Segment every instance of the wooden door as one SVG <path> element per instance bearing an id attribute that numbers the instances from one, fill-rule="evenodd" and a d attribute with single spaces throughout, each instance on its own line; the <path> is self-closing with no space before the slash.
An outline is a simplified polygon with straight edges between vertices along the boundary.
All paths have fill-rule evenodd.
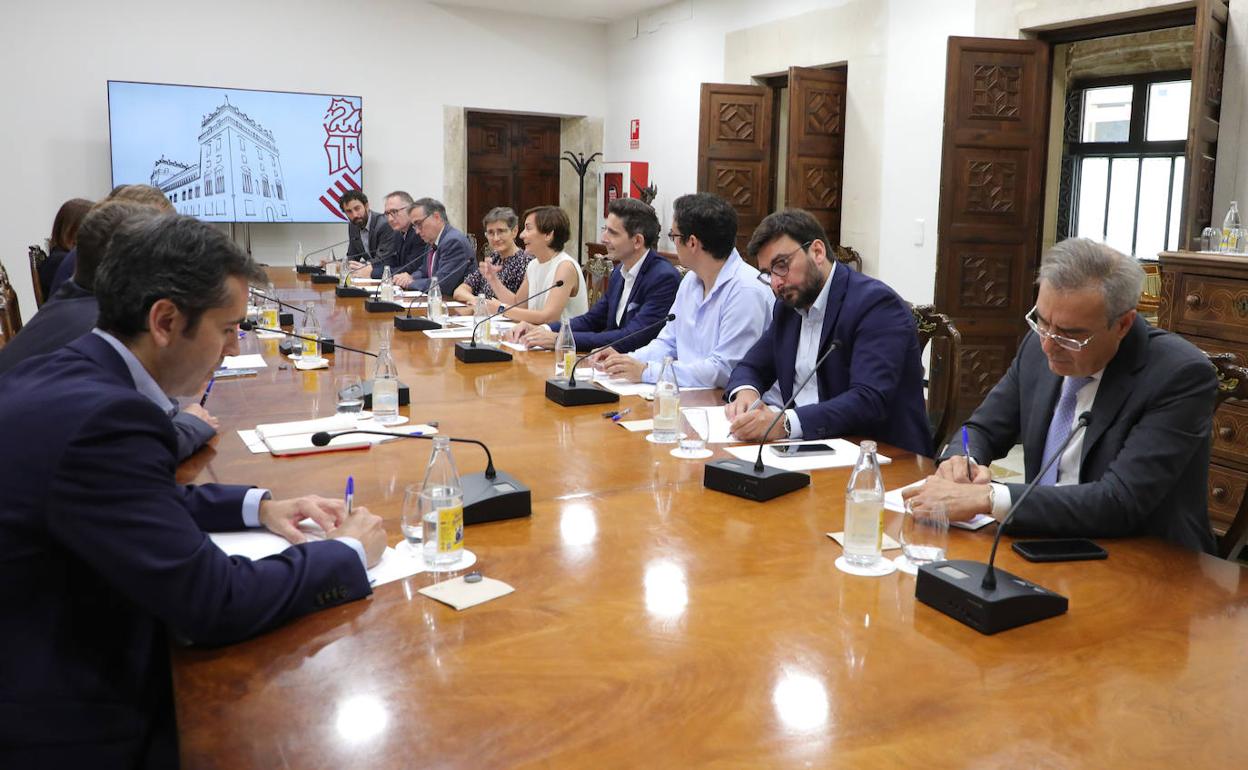
<path id="1" fill-rule="evenodd" d="M 534 205 L 559 204 L 559 171 L 560 123 L 558 118 L 469 111 L 466 116 L 468 162 L 467 171 L 467 218 L 461 229 L 476 236 L 478 244 L 485 244 L 481 219 L 495 206 L 510 206 L 520 215 Z"/>
<path id="2" fill-rule="evenodd" d="M 846 68 L 818 69 L 791 67 L 788 72 L 789 121 L 788 125 L 785 205 L 803 209 L 814 215 L 824 227 L 830 240 L 829 246 L 840 245 L 841 200 L 844 163 L 844 131 L 846 108 Z"/>
<path id="3" fill-rule="evenodd" d="M 738 212 L 737 247 L 742 256 L 746 258 L 746 245 L 755 228 L 769 212 L 773 188 L 771 158 L 773 104 L 770 89 L 760 86 L 703 83 L 701 89 L 698 176 L 698 191 L 714 193 L 728 200 Z"/>
<path id="4" fill-rule="evenodd" d="M 1189 118 L 1186 151 L 1183 212 L 1181 219 L 1180 243 L 1190 250 L 1198 250 L 1201 231 L 1208 226 L 1221 227 L 1221 220 L 1214 222 L 1213 195 L 1226 45 L 1228 12 L 1226 0 L 1197 0 Z"/>
<path id="5" fill-rule="evenodd" d="M 961 333 L 960 378 L 956 410 L 960 422 L 978 405 L 1007 369 L 1026 327 L 1024 316 L 1033 303 L 1041 237 L 1050 81 L 1050 44 L 1038 41 L 950 37 L 948 47 L 935 296 L 938 310 L 952 317 Z"/>

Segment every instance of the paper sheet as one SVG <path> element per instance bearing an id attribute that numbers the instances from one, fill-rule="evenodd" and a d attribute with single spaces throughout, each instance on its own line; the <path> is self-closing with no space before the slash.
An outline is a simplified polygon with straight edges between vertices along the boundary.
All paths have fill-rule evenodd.
<path id="1" fill-rule="evenodd" d="M 638 420 L 622 420 L 615 423 L 630 432 L 648 432 L 653 430 L 653 419 L 642 419 Z"/>
<path id="2" fill-rule="evenodd" d="M 729 431 L 730 422 L 726 416 L 725 408 L 720 406 L 712 407 L 691 407 L 682 409 L 682 414 L 687 415 L 692 412 L 705 412 L 708 417 L 707 424 L 709 429 L 708 434 L 701 437 L 708 443 L 741 443 L 741 440 L 731 435 Z M 690 426 L 694 426 L 696 422 L 692 421 L 686 420 Z"/>
<path id="3" fill-rule="evenodd" d="M 393 440 L 385 436 L 365 434 L 353 434 L 334 438 L 324 447 L 316 447 L 311 441 L 312 434 L 320 431 L 335 432 L 357 428 L 393 433 L 397 435 L 417 433 L 432 435 L 437 433 L 437 429 L 427 424 L 384 426 L 371 421 L 359 421 L 354 415 L 336 415 L 331 417 L 292 422 L 258 425 L 254 431 L 238 431 L 239 435 L 252 453 L 259 453 L 257 446 L 277 456 L 295 455 L 364 447 Z"/>
<path id="4" fill-rule="evenodd" d="M 903 514 L 905 510 L 902 492 L 913 487 L 920 487 L 925 482 L 921 480 L 910 485 L 890 491 L 886 491 L 884 504 L 885 509 Z M 978 514 L 968 521 L 951 521 L 950 526 L 972 531 L 980 529 L 996 521 L 992 516 L 984 514 Z"/>
<path id="5" fill-rule="evenodd" d="M 471 339 L 472 335 L 472 328 L 451 327 L 440 329 L 427 329 L 422 331 L 426 336 L 436 339 Z"/>
<path id="6" fill-rule="evenodd" d="M 506 348 L 518 352 L 526 352 L 528 349 L 522 344 L 506 341 L 500 342 L 500 347 Z"/>
<path id="7" fill-rule="evenodd" d="M 263 529 L 255 529 L 233 532 L 208 533 L 211 540 L 225 553 L 232 556 L 241 556 L 254 560 L 260 559 L 280 553 L 293 545 L 284 538 Z M 371 583 L 374 587 L 426 571 L 423 561 L 400 556 L 393 548 L 387 547 L 378 563 L 367 572 Z M 324 539 L 323 530 L 306 520 L 300 527 L 312 542 Z"/>
<path id="8" fill-rule="evenodd" d="M 835 454 L 804 457 L 780 457 L 771 450 L 770 445 L 762 451 L 764 465 L 783 470 L 796 471 L 803 471 L 853 466 L 857 459 L 859 450 L 858 446 L 846 440 L 838 439 L 818 439 L 785 443 L 806 444 L 829 444 L 835 448 Z M 737 458 L 752 463 L 756 458 L 758 451 L 757 444 L 727 447 L 725 451 Z M 876 454 L 881 465 L 890 463 L 892 459 L 880 454 Z"/>
<path id="9" fill-rule="evenodd" d="M 224 369 L 257 369 L 266 367 L 267 363 L 261 354 L 244 354 L 246 355 L 225 356 L 219 368 Z"/>
<path id="10" fill-rule="evenodd" d="M 884 551 L 901 549 L 902 547 L 900 543 L 885 532 L 882 539 L 882 550 Z M 832 539 L 844 548 L 843 538 L 845 534 L 840 531 L 826 533 L 828 537 Z"/>
<path id="11" fill-rule="evenodd" d="M 485 577 L 478 582 L 467 583 L 462 576 L 454 579 L 439 582 L 421 589 L 417 592 L 446 604 L 460 611 L 514 592 L 514 588 L 505 582 Z"/>

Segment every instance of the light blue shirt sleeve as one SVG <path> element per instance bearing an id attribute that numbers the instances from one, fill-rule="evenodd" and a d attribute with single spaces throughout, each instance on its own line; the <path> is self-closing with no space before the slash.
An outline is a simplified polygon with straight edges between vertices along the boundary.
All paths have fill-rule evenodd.
<path id="1" fill-rule="evenodd" d="M 339 537 L 336 541 L 350 546 L 355 552 L 366 572 L 368 568 L 365 552 L 361 542 L 355 538 L 349 537 Z"/>
<path id="2" fill-rule="evenodd" d="M 251 528 L 260 527 L 259 512 L 259 506 L 261 501 L 272 498 L 269 490 L 260 488 L 252 488 L 246 492 L 242 506 L 242 518 L 245 526 Z"/>

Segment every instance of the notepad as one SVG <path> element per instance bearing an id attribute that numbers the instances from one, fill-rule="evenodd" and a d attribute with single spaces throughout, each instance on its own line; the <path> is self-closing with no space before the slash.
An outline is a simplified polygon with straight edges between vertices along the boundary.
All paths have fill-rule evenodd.
<path id="1" fill-rule="evenodd" d="M 374 444 L 394 440 L 388 437 L 369 434 L 352 434 L 333 438 L 326 446 L 315 446 L 311 440 L 312 434 L 323 431 L 333 433 L 358 427 L 400 435 L 418 433 L 425 435 L 437 434 L 437 429 L 428 425 L 405 425 L 388 428 L 379 424 L 367 423 L 360 426 L 353 415 L 334 415 L 336 416 L 310 420 L 258 425 L 255 430 L 255 436 L 273 456 L 286 456 L 369 447 Z M 240 431 L 240 435 L 246 443 L 249 439 Z"/>
<path id="2" fill-rule="evenodd" d="M 263 356 L 259 354 L 244 354 L 246 355 L 226 356 L 224 357 L 219 367 L 221 369 L 233 370 L 240 369 L 254 369 L 265 368 L 267 364 Z"/>

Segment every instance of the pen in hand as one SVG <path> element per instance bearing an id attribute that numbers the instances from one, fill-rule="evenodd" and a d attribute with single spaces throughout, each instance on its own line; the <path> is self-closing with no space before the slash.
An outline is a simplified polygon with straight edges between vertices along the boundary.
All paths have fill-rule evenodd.
<path id="1" fill-rule="evenodd" d="M 354 490 L 353 476 L 348 476 L 346 484 L 345 499 L 346 511 L 346 515 L 348 518 L 351 516 L 353 504 Z"/>
<path id="2" fill-rule="evenodd" d="M 962 440 L 967 469 L 968 482 L 974 482 L 973 468 L 975 464 L 971 456 L 969 446 L 969 436 L 967 428 L 963 425 L 962 430 Z"/>
<path id="3" fill-rule="evenodd" d="M 212 388 L 215 381 L 215 377 L 211 378 L 199 403 L 201 407 L 205 406 L 207 400 Z"/>

